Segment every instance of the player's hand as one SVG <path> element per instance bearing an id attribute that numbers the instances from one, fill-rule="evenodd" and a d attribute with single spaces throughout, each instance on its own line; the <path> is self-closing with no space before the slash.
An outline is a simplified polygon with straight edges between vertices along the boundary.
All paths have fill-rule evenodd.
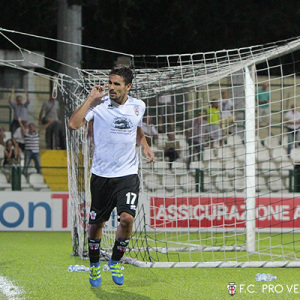
<path id="1" fill-rule="evenodd" d="M 89 96 L 93 99 L 96 100 L 94 99 L 102 98 L 108 94 L 108 92 L 104 92 L 106 86 L 95 85 L 92 89 Z"/>
<path id="2" fill-rule="evenodd" d="M 146 147 L 148 148 L 144 148 L 143 151 L 145 156 L 147 160 L 147 163 L 153 162 L 154 158 L 154 154 L 150 147 Z"/>

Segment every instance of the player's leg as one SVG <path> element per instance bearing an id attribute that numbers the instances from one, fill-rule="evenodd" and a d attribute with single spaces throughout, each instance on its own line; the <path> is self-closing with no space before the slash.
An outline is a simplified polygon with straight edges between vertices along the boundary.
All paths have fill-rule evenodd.
<path id="1" fill-rule="evenodd" d="M 96 287 L 100 286 L 102 279 L 101 281 L 100 259 L 100 246 L 102 234 L 102 228 L 104 227 L 105 223 L 106 222 L 100 222 L 102 223 L 94 224 L 89 224 L 88 233 L 89 231 L 88 241 L 90 265 L 90 271 L 89 280 L 91 285 L 95 287 Z"/>
<path id="2" fill-rule="evenodd" d="M 125 252 L 131 236 L 134 218 L 131 214 L 124 212 L 122 212 L 120 216 L 120 221 L 119 225 L 117 229 L 114 247 L 113 248 L 112 259 L 116 261 L 120 261 L 123 256 Z"/>
<path id="3" fill-rule="evenodd" d="M 121 270 L 120 261 L 124 254 L 128 245 L 132 232 L 133 225 L 136 209 L 138 202 L 139 192 L 139 188 L 140 182 L 137 174 L 126 176 L 117 181 L 115 186 L 118 193 L 116 193 L 117 197 L 117 211 L 120 217 L 120 222 L 116 234 L 115 244 L 114 244 L 112 256 L 109 262 L 109 265 L 112 272 L 112 279 L 116 284 L 121 285 L 124 283 L 124 278 Z"/>
<path id="4" fill-rule="evenodd" d="M 109 218 L 114 206 L 111 195 L 110 186 L 108 183 L 109 179 L 97 176 L 93 174 L 91 177 L 90 185 L 91 193 L 91 204 L 89 220 L 89 226 L 88 231 L 89 235 L 88 240 L 89 249 L 90 267 L 90 274 L 89 278 L 90 284 L 94 287 L 98 287 L 101 285 L 100 258 L 100 246 L 102 234 L 102 230 L 106 222 Z"/>
<path id="5" fill-rule="evenodd" d="M 120 261 L 124 254 L 128 245 L 131 235 L 132 231 L 133 221 L 134 220 L 133 216 L 123 211 L 120 216 L 120 223 L 117 229 L 116 237 L 112 255 L 110 260 L 108 264 L 112 273 L 112 278 L 115 284 L 122 285 L 124 282 L 124 277 L 122 273 L 121 268 Z"/>

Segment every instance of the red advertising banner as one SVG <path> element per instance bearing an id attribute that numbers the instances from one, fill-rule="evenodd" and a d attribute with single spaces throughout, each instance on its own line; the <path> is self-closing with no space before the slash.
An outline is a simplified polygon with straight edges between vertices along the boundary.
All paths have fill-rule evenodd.
<path id="1" fill-rule="evenodd" d="M 201 227 L 240 228 L 244 228 L 246 219 L 245 199 L 241 197 L 179 197 L 173 198 L 151 197 L 150 217 L 151 225 L 156 228 L 181 228 L 192 227 L 197 228 Z M 256 201 L 255 213 L 256 217 L 256 228 L 300 228 L 300 198 L 278 197 L 258 197 Z"/>

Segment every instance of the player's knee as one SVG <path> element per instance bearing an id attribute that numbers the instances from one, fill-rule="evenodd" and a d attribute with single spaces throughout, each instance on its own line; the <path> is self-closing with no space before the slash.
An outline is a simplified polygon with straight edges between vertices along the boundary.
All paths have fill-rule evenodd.
<path id="1" fill-rule="evenodd" d="M 89 225 L 89 229 L 92 230 L 102 229 L 104 227 L 105 223 L 106 222 L 100 222 L 102 223 L 90 224 Z"/>
<path id="2" fill-rule="evenodd" d="M 133 217 L 133 216 L 127 213 L 123 212 L 122 214 L 121 212 L 120 219 L 120 225 L 124 228 L 130 228 L 132 226 L 134 218 Z"/>

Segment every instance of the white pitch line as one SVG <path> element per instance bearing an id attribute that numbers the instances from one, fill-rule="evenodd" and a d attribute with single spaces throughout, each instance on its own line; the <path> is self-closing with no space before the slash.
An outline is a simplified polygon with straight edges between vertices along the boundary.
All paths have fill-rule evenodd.
<path id="1" fill-rule="evenodd" d="M 0 276 L 0 292 L 5 295 L 8 299 L 9 300 L 14 300 L 25 299 L 24 291 L 17 286 L 14 285 L 13 282 L 2 276 Z"/>

